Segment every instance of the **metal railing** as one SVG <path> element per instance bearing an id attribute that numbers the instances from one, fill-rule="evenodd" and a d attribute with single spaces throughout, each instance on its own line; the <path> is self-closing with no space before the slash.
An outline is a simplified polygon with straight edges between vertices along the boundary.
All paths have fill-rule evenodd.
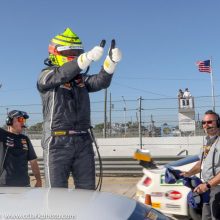
<path id="1" fill-rule="evenodd" d="M 143 176 L 143 171 L 142 173 L 143 167 L 138 163 L 140 162 L 131 157 L 125 157 L 127 156 L 121 157 L 113 157 L 107 156 L 109 157 L 102 157 L 102 166 L 103 176 Z M 163 165 L 183 158 L 186 156 L 182 156 L 178 155 L 179 156 L 156 156 L 152 159 L 156 165 Z M 43 158 L 38 158 L 38 162 L 42 177 L 44 174 L 44 167 Z M 100 166 L 98 158 L 95 158 L 96 173 L 97 177 L 99 174 Z M 33 175 L 31 170 L 29 166 L 29 175 Z M 151 169 L 150 163 L 149 165 L 149 169 Z"/>

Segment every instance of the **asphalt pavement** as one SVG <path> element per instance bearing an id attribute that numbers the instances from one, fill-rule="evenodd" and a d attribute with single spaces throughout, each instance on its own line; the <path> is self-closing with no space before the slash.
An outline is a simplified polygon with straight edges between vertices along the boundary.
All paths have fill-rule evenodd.
<path id="1" fill-rule="evenodd" d="M 103 179 L 101 191 L 106 192 L 108 192 L 125 196 L 130 198 L 134 198 L 135 197 L 136 189 L 136 185 L 137 183 L 140 179 L 140 177 L 103 177 Z M 69 188 L 73 188 L 74 186 L 72 178 L 70 176 L 69 183 Z M 35 182 L 35 181 L 34 177 L 31 177 L 31 186 L 34 186 Z M 43 182 L 43 187 L 44 185 L 44 178 L 42 178 Z M 98 183 L 98 179 L 97 177 L 97 181 Z"/>

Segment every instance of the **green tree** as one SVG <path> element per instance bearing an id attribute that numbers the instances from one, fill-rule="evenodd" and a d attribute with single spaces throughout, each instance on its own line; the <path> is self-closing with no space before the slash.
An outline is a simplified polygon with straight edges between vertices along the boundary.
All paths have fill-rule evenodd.
<path id="1" fill-rule="evenodd" d="M 43 128 L 42 126 L 43 122 L 40 122 L 36 124 L 29 127 L 28 130 L 29 131 L 34 132 L 34 131 L 38 132 L 42 132 Z"/>
<path id="2" fill-rule="evenodd" d="M 97 124 L 94 126 L 94 130 L 97 131 L 103 131 L 104 127 L 104 123 L 99 123 L 101 124 Z"/>

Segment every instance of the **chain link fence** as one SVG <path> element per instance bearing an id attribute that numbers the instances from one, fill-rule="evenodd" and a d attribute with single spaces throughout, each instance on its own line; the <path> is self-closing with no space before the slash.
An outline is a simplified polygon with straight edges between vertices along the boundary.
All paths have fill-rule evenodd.
<path id="1" fill-rule="evenodd" d="M 106 100 L 95 102 L 91 101 L 91 124 L 93 127 L 94 132 L 97 138 L 106 137 L 136 137 L 140 136 L 147 137 L 174 136 L 187 136 L 202 135 L 203 131 L 201 128 L 201 122 L 204 112 L 210 109 L 213 109 L 212 102 L 212 97 L 208 96 L 194 97 L 194 118 L 191 119 L 195 122 L 195 130 L 182 132 L 179 128 L 179 106 L 177 98 L 170 98 L 150 99 L 139 97 L 135 100 L 129 100 L 122 96 L 119 100 L 112 99 L 109 93 Z M 27 123 L 28 127 L 26 132 L 32 139 L 40 139 L 42 136 L 42 129 L 41 124 L 43 120 L 42 115 L 42 108 L 41 104 L 34 104 L 24 105 L 16 105 L 0 106 L 0 121 L 1 127 L 4 127 L 7 114 L 7 112 L 16 109 L 27 111 L 30 116 Z M 216 96 L 215 101 L 216 105 L 215 110 L 218 114 L 219 110 L 218 101 L 220 96 Z"/>

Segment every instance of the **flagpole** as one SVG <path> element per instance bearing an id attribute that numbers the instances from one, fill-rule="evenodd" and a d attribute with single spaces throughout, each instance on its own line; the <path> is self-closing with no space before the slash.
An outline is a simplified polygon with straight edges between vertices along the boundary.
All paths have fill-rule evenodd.
<path id="1" fill-rule="evenodd" d="M 212 56 L 210 60 L 210 65 L 211 69 L 210 72 L 211 82 L 212 96 L 213 107 L 213 111 L 215 111 L 215 102 L 214 87 L 213 78 L 212 63 Z"/>

